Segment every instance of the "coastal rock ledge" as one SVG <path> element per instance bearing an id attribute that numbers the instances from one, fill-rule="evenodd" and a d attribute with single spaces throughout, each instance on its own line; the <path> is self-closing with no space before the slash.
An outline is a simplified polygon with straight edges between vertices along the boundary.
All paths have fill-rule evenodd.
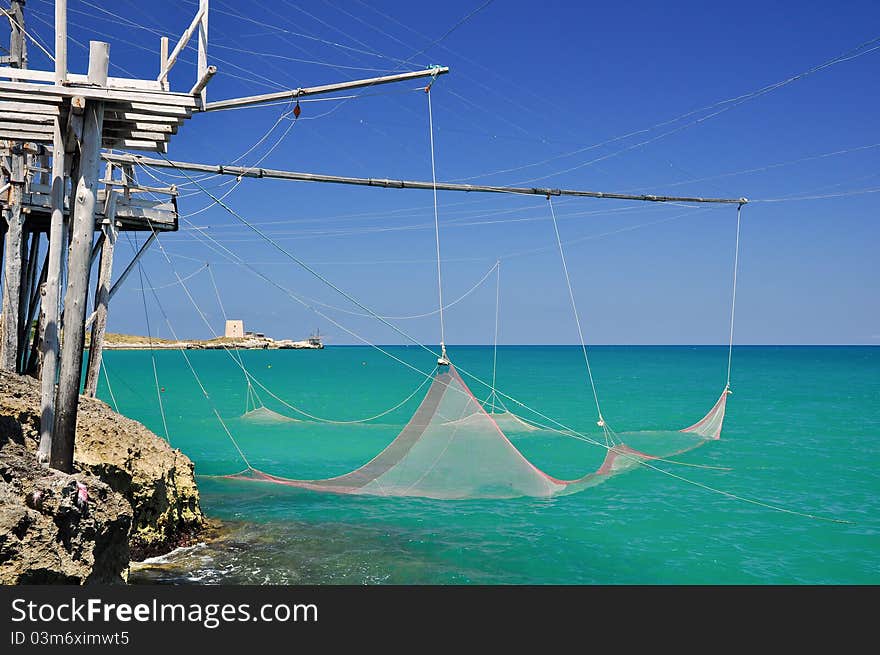
<path id="1" fill-rule="evenodd" d="M 76 430 L 75 473 L 70 476 L 38 465 L 35 454 L 39 437 L 40 384 L 31 378 L 0 372 L 0 584 L 39 583 L 87 584 L 127 581 L 129 562 L 164 553 L 193 541 L 205 526 L 191 460 L 141 424 L 116 413 L 101 401 L 81 396 Z"/>

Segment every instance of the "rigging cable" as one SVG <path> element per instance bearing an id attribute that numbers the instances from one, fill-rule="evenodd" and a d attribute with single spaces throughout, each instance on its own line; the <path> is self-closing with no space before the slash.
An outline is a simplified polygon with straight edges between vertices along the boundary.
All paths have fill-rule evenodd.
<path id="1" fill-rule="evenodd" d="M 430 376 L 404 360 L 366 339 L 307 303 L 303 299 L 251 266 L 247 262 L 205 233 L 207 238 L 235 257 L 241 264 L 283 292 L 298 303 L 310 309 L 350 335 L 381 352 L 406 367 L 426 377 Z M 647 462 L 638 460 L 642 466 L 703 489 L 729 498 L 780 512 L 812 519 L 840 523 L 852 523 L 848 520 L 825 517 L 789 509 L 731 493 L 662 469 Z M 274 240 L 220 199 L 218 204 L 239 221 L 264 238 L 267 243 L 300 266 L 312 275 L 365 311 L 371 311 L 366 306 L 292 253 L 283 248 Z M 506 393 L 497 392 L 504 398 L 569 432 L 568 436 L 609 450 L 613 447 L 595 440 L 538 411 Z M 430 348 L 372 311 L 372 316 L 417 346 L 430 353 L 437 355 Z M 458 371 L 483 386 L 489 386 L 489 384 L 470 372 L 460 367 L 455 367 Z M 185 175 L 185 171 L 175 166 L 164 154 L 160 153 L 169 165 Z M 214 195 L 197 183 L 206 195 L 214 199 Z M 630 457 L 621 452 L 620 457 Z"/>
<path id="2" fill-rule="evenodd" d="M 606 441 L 609 440 L 609 433 L 602 414 L 583 333 L 569 274 L 563 247 L 560 236 L 552 198 L 547 196 L 551 216 L 558 248 L 569 295 L 570 301 L 576 324 L 582 351 L 598 415 L 597 425 L 602 428 L 606 438 Z"/>
<path id="3" fill-rule="evenodd" d="M 445 330 L 443 310 L 443 291 L 441 265 L 441 260 L 438 207 L 434 141 L 431 93 L 433 80 L 426 88 L 429 123 L 430 150 L 433 192 L 433 205 L 437 264 L 437 273 L 439 304 L 440 338 L 441 353 L 438 363 L 445 364 L 449 363 L 446 352 L 445 343 Z"/>

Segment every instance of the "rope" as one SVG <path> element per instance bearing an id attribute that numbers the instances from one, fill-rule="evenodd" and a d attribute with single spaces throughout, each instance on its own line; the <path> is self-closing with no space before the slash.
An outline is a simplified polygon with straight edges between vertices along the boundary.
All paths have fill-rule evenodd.
<path id="1" fill-rule="evenodd" d="M 141 294 L 147 331 L 148 340 L 154 380 L 156 394 L 164 431 L 166 441 L 170 444 L 171 442 L 159 383 L 155 353 L 152 340 L 152 333 L 146 300 L 144 282 L 144 273 L 140 261 L 138 261 L 138 271 L 140 280 Z M 127 235 L 128 241 L 134 255 L 137 255 L 136 245 L 132 240 L 131 236 Z"/>
<path id="2" fill-rule="evenodd" d="M 431 376 L 409 363 L 366 339 L 307 303 L 303 299 L 251 266 L 242 258 L 218 242 L 207 233 L 203 236 L 215 243 L 239 263 L 272 285 L 281 290 L 292 299 L 321 316 L 343 331 L 424 377 Z M 639 460 L 642 465 L 650 469 L 711 492 L 733 499 L 781 512 L 813 519 L 839 523 L 851 523 L 845 520 L 824 517 L 792 510 L 736 495 L 686 478 Z M 218 204 L 234 217 L 262 237 L 267 242 L 312 275 L 366 311 L 371 310 L 365 306 L 294 255 L 283 248 L 276 242 L 222 201 Z M 499 395 L 506 399 L 567 431 L 568 436 L 609 450 L 611 446 L 604 444 L 576 431 L 507 394 L 496 391 Z M 372 316 L 417 346 L 430 353 L 435 354 L 432 350 L 413 337 L 371 311 Z M 457 367 L 458 371 L 484 386 L 490 385 L 465 369 Z M 211 193 L 196 183 L 208 197 L 215 198 Z M 165 158 L 172 167 L 173 163 Z M 625 453 L 619 456 L 627 457 Z"/>
<path id="3" fill-rule="evenodd" d="M 441 358 L 446 359 L 445 342 L 445 329 L 443 311 L 443 291 L 441 265 L 441 260 L 438 207 L 434 138 L 431 95 L 431 85 L 426 88 L 429 123 L 430 149 L 433 192 L 433 203 L 437 268 L 438 291 L 439 301 L 439 313 L 441 340 L 440 339 L 441 351 Z"/>
<path id="4" fill-rule="evenodd" d="M 184 281 L 188 280 L 194 277 L 210 266 L 207 262 L 201 266 L 191 273 L 183 277 Z M 155 287 L 157 290 L 167 288 L 181 284 L 177 281 L 174 281 L 167 284 L 160 285 Z M 142 291 L 145 289 L 135 288 L 132 290 Z"/>
<path id="5" fill-rule="evenodd" d="M 222 200 L 213 195 L 198 182 L 190 178 L 201 190 L 232 216 L 259 236 L 276 250 L 355 305 L 365 311 L 408 341 L 437 356 L 435 352 L 402 330 L 397 326 L 377 314 L 354 297 L 324 276 L 303 260 L 284 248 L 256 225 L 245 218 Z M 295 300 L 361 341 L 387 354 L 392 358 L 400 360 L 391 354 L 360 336 L 352 332 L 330 317 L 311 306 L 302 298 L 250 266 L 240 257 L 232 253 L 236 259 L 257 275 L 285 293 Z M 175 166 L 163 153 L 158 153 L 172 167 L 183 173 L 188 177 L 183 170 Z M 207 234 L 202 234 L 227 252 L 232 252 Z"/>
<path id="6" fill-rule="evenodd" d="M 725 390 L 729 392 L 731 379 L 732 352 L 734 333 L 734 323 L 737 283 L 738 264 L 740 244 L 741 211 L 742 205 L 739 205 L 737 209 L 736 236 L 735 254 L 733 272 L 732 295 L 730 318 L 729 343 L 727 373 L 727 380 Z"/>
<path id="7" fill-rule="evenodd" d="M 20 31 L 38 47 L 54 64 L 55 61 L 54 56 L 34 37 L 24 28 L 24 26 L 16 21 L 11 12 L 4 10 L 3 12 L 11 23 L 18 27 Z"/>
<path id="8" fill-rule="evenodd" d="M 555 234 L 558 248 L 568 289 L 572 309 L 576 323 L 582 351 L 598 415 L 598 424 L 606 433 L 607 439 L 607 430 L 604 430 L 605 425 L 600 406 L 597 392 L 592 373 L 581 325 L 564 252 L 561 240 L 552 199 L 548 195 L 548 201 Z"/>
<path id="9" fill-rule="evenodd" d="M 120 413 L 119 408 L 111 385 L 104 358 L 102 356 L 101 365 L 101 371 L 103 372 L 110 396 L 115 410 L 118 415 Z"/>
<path id="10" fill-rule="evenodd" d="M 256 384 L 273 398 L 290 409 L 313 420 L 324 423 L 344 425 L 368 422 L 384 416 L 396 410 L 408 402 L 423 388 L 427 381 L 433 379 L 433 372 L 427 375 L 417 369 L 412 368 L 426 377 L 417 388 L 403 400 L 392 407 L 375 415 L 363 418 L 343 421 L 329 419 L 312 414 L 287 402 L 273 392 L 250 372 L 244 364 L 241 355 L 236 351 L 234 355 L 232 350 L 224 344 L 223 349 L 227 354 L 240 368 L 245 376 L 248 386 L 248 390 L 259 402 L 261 406 L 265 407 L 264 403 L 252 386 L 252 382 Z M 208 329 L 212 330 L 210 322 L 185 283 L 181 282 L 184 292 Z M 175 276 L 180 277 L 176 270 L 157 233 L 153 230 L 156 237 L 156 242 Z M 219 294 L 215 283 L 215 288 L 222 310 L 223 306 Z M 373 346 L 382 352 L 394 357 L 379 347 Z M 360 339 L 369 344 L 364 338 Z M 256 410 L 256 401 L 253 406 Z"/>
<path id="11" fill-rule="evenodd" d="M 456 299 L 445 305 L 444 309 L 448 309 L 456 305 L 464 300 L 477 290 L 482 284 L 498 267 L 500 262 L 495 263 L 470 289 Z M 358 312 L 321 302 L 306 296 L 302 296 L 308 301 L 326 308 L 351 315 L 365 317 L 372 317 L 372 314 L 362 312 Z M 382 318 L 390 320 L 409 320 L 429 317 L 438 314 L 439 309 L 435 309 L 424 313 L 409 315 L 382 315 Z"/>
<path id="12" fill-rule="evenodd" d="M 263 402 L 252 386 L 249 373 L 245 369 L 241 355 L 238 351 L 235 351 L 234 357 L 238 360 L 239 365 L 245 373 L 245 379 L 247 386 L 247 395 L 245 413 L 249 410 L 251 402 L 256 411 L 258 401 L 260 406 L 265 407 Z M 209 276 L 220 308 L 225 322 L 229 320 L 214 276 L 212 270 L 208 267 Z M 160 249 L 162 252 L 177 277 L 177 273 L 173 263 L 160 245 Z M 227 351 L 231 350 L 223 346 Z"/>
<path id="13" fill-rule="evenodd" d="M 500 294 L 500 259 L 496 263 L 496 298 L 495 319 L 493 357 L 492 387 L 491 402 L 491 413 L 494 414 L 495 410 L 496 395 L 495 391 L 496 383 L 497 359 L 498 332 L 499 320 Z"/>
<path id="14" fill-rule="evenodd" d="M 197 373 L 192 363 L 183 347 L 177 346 L 200 389 L 203 395 L 208 402 L 213 412 L 238 453 L 244 462 L 248 469 L 252 468 L 249 462 L 213 402 L 206 388 Z M 153 287 L 149 284 L 149 278 L 141 271 L 146 280 L 148 286 L 161 313 L 176 342 L 181 342 Z M 139 270 L 143 268 L 138 262 Z"/>

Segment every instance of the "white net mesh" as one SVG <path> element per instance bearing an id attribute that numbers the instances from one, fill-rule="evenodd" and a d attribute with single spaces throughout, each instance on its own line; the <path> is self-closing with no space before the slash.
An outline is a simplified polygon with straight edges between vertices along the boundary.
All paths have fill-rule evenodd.
<path id="1" fill-rule="evenodd" d="M 724 413 L 726 393 L 702 421 L 683 431 L 634 433 L 627 436 L 639 449 L 623 443 L 610 446 L 600 468 L 576 480 L 561 480 L 551 477 L 531 464 L 507 438 L 497 422 L 498 416 L 517 425 L 531 426 L 508 412 L 489 415 L 453 367 L 449 366 L 437 373 L 425 397 L 410 421 L 393 441 L 376 457 L 351 473 L 329 479 L 303 480 L 278 477 L 251 468 L 241 473 L 225 477 L 269 482 L 308 489 L 339 493 L 390 496 L 416 496 L 440 499 L 542 497 L 572 493 L 600 483 L 617 474 L 634 468 L 643 462 L 686 452 L 718 436 L 705 436 L 701 430 L 713 435 L 719 432 Z"/>

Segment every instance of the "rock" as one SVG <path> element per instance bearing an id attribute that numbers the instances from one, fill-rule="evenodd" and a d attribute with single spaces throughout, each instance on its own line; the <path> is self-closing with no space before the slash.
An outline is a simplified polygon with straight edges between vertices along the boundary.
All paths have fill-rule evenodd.
<path id="1" fill-rule="evenodd" d="M 191 460 L 141 424 L 115 413 L 102 401 L 80 396 L 74 456 L 74 466 L 86 487 L 87 505 L 91 506 L 96 493 L 118 494 L 128 504 L 130 557 L 137 560 L 165 553 L 194 539 L 204 524 Z M 24 448 L 33 460 L 39 438 L 39 383 L 33 379 L 0 372 L 0 440 Z M 83 492 L 74 482 L 72 501 L 74 505 Z M 100 480 L 104 487 L 92 485 L 88 480 Z M 0 453 L 0 465 L 5 461 L 5 447 Z M 41 490 L 34 488 L 24 494 Z"/>
<path id="2" fill-rule="evenodd" d="M 86 473 L 69 475 L 42 467 L 36 461 L 32 452 L 19 439 L 22 433 L 8 430 L 9 421 L 0 425 L 0 550 L 0 585 L 60 583 L 66 584 L 119 583 L 126 581 L 129 562 L 129 536 L 132 518 L 132 508 L 127 501 L 96 477 Z"/>

